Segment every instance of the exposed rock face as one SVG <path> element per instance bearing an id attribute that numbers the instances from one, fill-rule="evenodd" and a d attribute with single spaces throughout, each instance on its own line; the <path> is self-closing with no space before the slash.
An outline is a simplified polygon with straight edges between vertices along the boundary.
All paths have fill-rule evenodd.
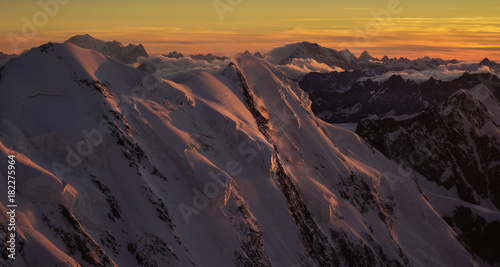
<path id="1" fill-rule="evenodd" d="M 391 117 L 379 119 L 365 119 L 360 122 L 356 131 L 359 135 L 385 155 L 399 162 L 404 161 L 425 177 L 449 189 L 455 186 L 461 198 L 471 203 L 478 204 L 484 199 L 490 199 L 500 209 L 500 195 L 499 187 L 500 167 L 500 143 L 499 134 L 500 126 L 498 118 L 494 117 L 485 105 L 472 92 L 460 90 L 438 107 L 431 106 L 423 112 L 411 117 Z M 488 92 L 488 103 L 499 104 L 486 87 L 481 85 L 474 88 L 474 92 Z"/>
<path id="2" fill-rule="evenodd" d="M 350 89 L 356 83 L 358 79 L 367 75 L 361 71 L 358 70 L 354 71 L 334 72 L 326 73 L 313 72 L 305 75 L 299 83 L 302 89 L 310 94 L 317 92 L 315 91 L 324 92 L 335 92 L 342 93 Z"/>
<path id="3" fill-rule="evenodd" d="M 352 81 L 357 77 L 364 76 L 359 71 L 339 73 L 309 73 L 299 83 L 302 89 L 309 93 L 309 97 L 313 103 L 311 108 L 316 115 L 325 121 L 333 123 L 346 122 L 358 122 L 362 119 L 375 115 L 381 117 L 388 115 L 396 116 L 420 112 L 431 105 L 439 105 L 458 89 L 469 88 L 482 83 L 488 86 L 498 100 L 500 97 L 500 79 L 496 76 L 488 73 L 476 74 L 465 73 L 458 78 L 448 82 L 437 80 L 431 77 L 427 82 L 419 83 L 409 80 L 404 80 L 401 76 L 393 75 L 387 81 L 376 82 L 369 79 L 365 81 Z"/>
<path id="4" fill-rule="evenodd" d="M 412 116 L 390 117 L 379 119 L 363 119 L 355 131 L 369 143 L 385 155 L 394 160 L 410 167 L 430 181 L 449 190 L 457 191 L 457 198 L 474 205 L 490 208 L 488 203 L 492 203 L 496 208 L 500 210 L 500 104 L 490 91 L 483 85 L 477 85 L 469 91 L 459 90 L 437 107 L 433 106 L 429 107 L 422 112 Z M 471 247 L 472 251 L 491 263 L 498 262 L 498 256 L 490 248 L 486 248 L 484 244 L 492 244 L 492 236 L 500 237 L 500 215 L 488 221 L 473 212 L 468 208 L 460 207 L 458 202 L 453 211 L 442 215 L 453 228 L 460 229 L 462 240 Z M 498 248 L 498 244 L 492 247 Z"/>

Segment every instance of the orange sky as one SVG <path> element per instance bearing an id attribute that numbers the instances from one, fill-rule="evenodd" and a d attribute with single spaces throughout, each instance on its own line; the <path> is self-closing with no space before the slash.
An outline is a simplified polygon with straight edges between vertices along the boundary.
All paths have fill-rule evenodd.
<path id="1" fill-rule="evenodd" d="M 486 57 L 500 61 L 500 2 L 486 0 L 472 1 L 388 0 L 360 0 L 353 3 L 331 0 L 304 1 L 288 0 L 200 0 L 172 1 L 144 0 L 140 2 L 125 0 L 90 0 L 86 1 L 66 0 L 42 0 L 47 6 L 41 6 L 37 1 L 19 0 L 0 3 L 0 51 L 11 53 L 18 52 L 50 41 L 61 42 L 74 35 L 88 33 L 97 38 L 105 40 L 117 40 L 123 43 L 142 43 L 150 54 L 167 53 L 174 50 L 187 54 L 196 53 L 212 53 L 229 55 L 246 50 L 266 52 L 273 47 L 293 42 L 304 41 L 316 42 L 322 45 L 336 49 L 348 49 L 358 56 L 365 49 L 375 56 L 405 57 L 414 58 L 428 56 L 450 59 L 479 60 Z"/>

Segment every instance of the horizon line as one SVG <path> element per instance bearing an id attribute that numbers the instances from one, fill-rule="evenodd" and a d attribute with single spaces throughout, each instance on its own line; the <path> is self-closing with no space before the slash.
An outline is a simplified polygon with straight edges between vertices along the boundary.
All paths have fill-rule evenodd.
<path id="1" fill-rule="evenodd" d="M 390 56 L 386 53 L 373 53 L 368 49 L 365 48 L 361 49 L 356 48 L 352 49 L 347 48 L 339 49 L 322 45 L 317 42 L 303 40 L 305 41 L 285 42 L 280 46 L 275 46 L 264 51 L 258 50 L 251 52 L 252 54 L 259 52 L 264 55 L 276 48 L 282 47 L 286 45 L 306 42 L 308 43 L 317 44 L 324 48 L 340 51 L 346 50 L 350 52 L 358 58 L 360 57 L 363 52 L 367 52 L 375 58 L 381 60 L 385 55 L 390 59 L 397 59 L 404 58 L 410 60 L 416 60 L 428 57 L 432 59 L 455 60 L 462 62 L 480 62 L 485 59 L 492 61 L 498 61 L 500 64 L 500 59 L 485 57 L 473 59 L 462 59 L 458 57 L 447 58 L 443 57 L 435 57 L 424 54 L 415 57 L 407 56 Z M 92 35 L 87 33 L 88 34 L 76 34 L 63 41 L 51 41 L 43 43 L 37 46 L 36 45 L 29 48 L 25 49 L 19 54 L 10 54 L 4 50 L 0 50 L 3 54 L 17 57 L 35 48 L 37 48 L 48 43 L 57 43 L 62 44 L 66 42 L 71 38 L 75 36 L 89 35 L 91 37 L 98 40 L 106 42 L 118 42 L 124 46 L 133 45 L 142 45 L 148 54 L 148 56 L 160 56 L 176 51 L 186 56 L 201 54 L 211 54 L 217 56 L 224 56 L 232 58 L 246 51 L 250 51 L 250 49 L 241 48 L 239 52 L 226 53 L 226 54 L 216 52 L 202 51 L 194 53 L 192 52 L 187 52 L 177 49 L 173 49 L 162 52 L 148 52 L 147 45 L 140 43 L 130 43 L 126 44 L 116 39 L 109 41 L 93 37 Z M 468 50 L 475 49 L 482 50 L 478 48 L 471 47 L 469 48 L 462 48 L 457 50 Z M 363 50 L 364 51 L 357 54 L 351 51 L 356 49 L 359 51 Z M 163 43 L 158 41 L 153 43 Z M 145 43 L 151 43 L 150 41 Z"/>

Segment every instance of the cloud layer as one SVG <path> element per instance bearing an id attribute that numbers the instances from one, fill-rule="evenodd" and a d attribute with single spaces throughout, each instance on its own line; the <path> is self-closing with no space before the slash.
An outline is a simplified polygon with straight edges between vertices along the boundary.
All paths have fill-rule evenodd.
<path id="1" fill-rule="evenodd" d="M 203 71 L 214 74 L 222 70 L 228 66 L 230 62 L 230 59 L 226 60 L 215 60 L 210 63 L 204 60 L 196 60 L 189 57 L 175 58 L 169 58 L 161 55 L 147 58 L 139 58 L 135 66 L 154 74 L 158 77 L 178 82 L 182 82 L 188 79 L 193 74 Z"/>
<path id="2" fill-rule="evenodd" d="M 336 71 L 340 72 L 345 71 L 339 67 L 331 67 L 326 64 L 317 62 L 316 60 L 310 58 L 308 59 L 300 59 L 294 58 L 289 64 L 283 65 L 276 65 L 282 71 L 290 78 L 295 79 L 299 77 L 307 74 L 311 72 L 317 72 L 326 73 Z"/>
<path id="3" fill-rule="evenodd" d="M 215 60 L 210 63 L 204 60 L 197 60 L 189 57 L 175 58 L 169 58 L 161 55 L 147 58 L 139 58 L 137 62 L 134 66 L 153 74 L 160 78 L 171 80 L 177 82 L 182 82 L 186 80 L 192 75 L 197 73 L 200 71 L 204 71 L 213 74 L 220 72 L 228 66 L 232 59 L 222 60 Z M 311 72 L 320 72 L 325 73 L 335 71 L 345 71 L 341 68 L 337 67 L 331 67 L 323 63 L 319 63 L 313 59 L 293 59 L 289 64 L 276 66 L 290 78 L 294 79 Z"/>

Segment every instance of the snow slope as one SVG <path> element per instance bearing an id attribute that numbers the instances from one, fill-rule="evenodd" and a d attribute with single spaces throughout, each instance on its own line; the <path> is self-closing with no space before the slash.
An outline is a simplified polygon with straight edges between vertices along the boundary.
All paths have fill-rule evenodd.
<path id="1" fill-rule="evenodd" d="M 219 76 L 200 72 L 182 84 L 162 80 L 123 65 L 96 52 L 65 43 L 44 45 L 9 61 L 2 73 L 0 84 L 0 149 L 3 156 L 15 153 L 17 161 L 18 257 L 15 261 L 2 259 L 5 266 L 56 266 L 138 266 L 402 266 L 470 266 L 476 262 L 456 238 L 456 234 L 441 218 L 421 194 L 413 176 L 403 176 L 397 165 L 373 149 L 352 132 L 323 122 L 312 114 L 307 94 L 268 61 L 244 55 L 231 63 Z M 5 239 L 7 218 L 2 211 L 0 236 Z M 0 188 L 5 193 L 7 178 L 2 170 Z M 5 207 L 6 201 L 2 195 L 0 207 Z"/>

